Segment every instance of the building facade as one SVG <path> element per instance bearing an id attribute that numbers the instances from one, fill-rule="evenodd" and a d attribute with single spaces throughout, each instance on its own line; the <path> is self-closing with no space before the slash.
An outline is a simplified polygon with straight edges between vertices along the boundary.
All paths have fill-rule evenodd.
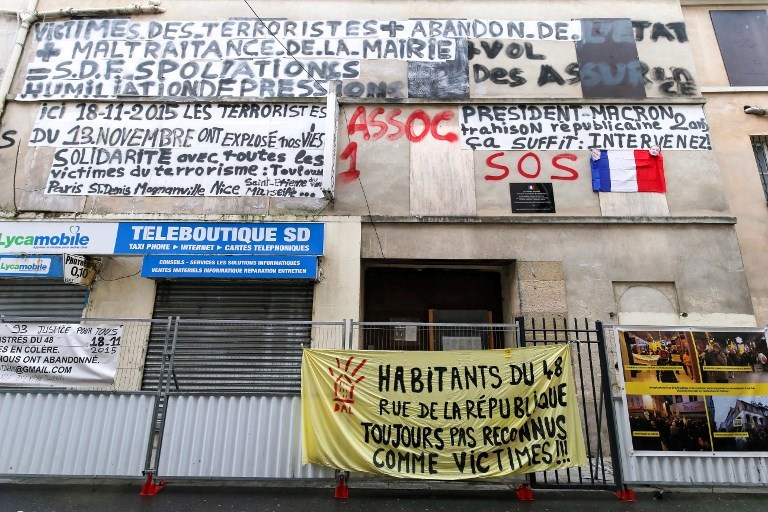
<path id="1" fill-rule="evenodd" d="M 760 198 L 756 171 L 745 183 L 739 161 L 752 153 L 748 135 L 736 142 L 718 116 L 734 102 L 760 104 L 759 97 L 713 92 L 725 76 L 692 47 L 713 41 L 700 7 L 669 0 L 646 2 L 489 1 L 477 2 L 341 2 L 308 0 L 281 4 L 168 0 L 129 14 L 118 0 L 89 1 L 82 16 L 55 14 L 70 3 L 44 0 L 26 5 L 31 23 L 11 78 L 0 129 L 0 199 L 4 252 L 13 264 L 49 257 L 51 269 L 63 252 L 101 257 L 101 268 L 89 288 L 61 284 L 61 278 L 8 270 L 2 283 L 5 314 L 55 314 L 105 318 L 148 318 L 178 315 L 200 318 L 300 321 L 467 322 L 512 323 L 517 315 L 541 319 L 585 318 L 639 325 L 755 326 L 768 318 L 757 233 L 765 234 L 765 213 L 750 206 Z M 130 341 L 150 368 L 159 338 L 149 331 L 138 331 Z M 139 363 L 115 383 L 117 389 L 153 388 Z M 92 232 L 91 241 L 49 251 L 37 246 L 37 235 L 65 240 Z M 294 268 L 301 255 L 310 258 L 298 280 L 263 269 Z M 734 109 L 742 134 L 766 120 L 747 116 Z M 215 268 L 243 268 L 234 280 Z M 301 233 L 321 245 L 313 252 Z"/>
<path id="2" fill-rule="evenodd" d="M 763 111 L 767 82 L 765 78 L 765 16 L 767 4 L 758 2 L 716 2 L 684 1 L 682 3 L 701 90 L 707 102 L 706 112 L 712 131 L 713 146 L 723 177 L 724 190 L 733 215 L 737 217 L 736 231 L 741 249 L 758 326 L 768 324 L 768 282 L 763 271 L 766 262 L 765 249 L 768 245 L 768 177 L 765 154 L 767 126 Z"/>

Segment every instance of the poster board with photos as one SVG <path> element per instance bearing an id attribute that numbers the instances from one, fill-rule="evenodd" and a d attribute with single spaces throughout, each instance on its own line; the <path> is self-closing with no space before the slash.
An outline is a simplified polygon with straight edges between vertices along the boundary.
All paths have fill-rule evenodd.
<path id="1" fill-rule="evenodd" d="M 616 326 L 615 331 L 619 364 L 619 381 L 622 391 L 626 444 L 632 455 L 703 455 L 726 456 L 745 455 L 749 452 L 768 453 L 768 347 L 765 328 L 722 328 L 650 327 Z"/>

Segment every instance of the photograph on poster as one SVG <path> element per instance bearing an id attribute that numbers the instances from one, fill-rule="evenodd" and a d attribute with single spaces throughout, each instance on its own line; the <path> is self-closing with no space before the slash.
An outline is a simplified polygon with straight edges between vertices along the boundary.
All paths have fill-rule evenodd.
<path id="1" fill-rule="evenodd" d="M 713 447 L 715 452 L 752 451 L 768 451 L 768 396 L 713 396 L 709 412 L 710 426 L 713 437 Z"/>
<path id="2" fill-rule="evenodd" d="M 706 332 L 693 332 L 694 343 L 703 383 L 755 383 L 768 382 L 768 349 L 764 332 L 724 331 L 718 331 Z"/>
<path id="3" fill-rule="evenodd" d="M 618 331 L 625 382 L 662 383 L 675 383 L 688 384 L 701 382 L 699 370 L 697 365 L 692 336 L 690 331 L 674 330 L 658 331 L 641 331 Z"/>
<path id="4" fill-rule="evenodd" d="M 707 416 L 707 408 L 705 402 L 711 397 L 684 395 L 627 395 L 627 401 L 633 449 L 637 451 L 712 451 L 709 422 Z"/>

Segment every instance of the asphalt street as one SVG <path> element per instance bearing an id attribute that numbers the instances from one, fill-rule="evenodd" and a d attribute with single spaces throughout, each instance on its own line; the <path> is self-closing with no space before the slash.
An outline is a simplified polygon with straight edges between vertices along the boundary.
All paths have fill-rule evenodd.
<path id="1" fill-rule="evenodd" d="M 711 492 L 667 492 L 660 498 L 649 491 L 638 493 L 635 503 L 622 502 L 606 491 L 537 491 L 533 502 L 519 502 L 513 491 L 484 490 L 456 492 L 452 491 L 375 489 L 350 489 L 350 498 L 346 500 L 333 499 L 333 488 L 310 488 L 169 486 L 153 497 L 139 497 L 139 485 L 33 485 L 2 484 L 0 488 L 0 512 L 228 512 L 263 511 L 286 512 L 314 511 L 351 512 L 441 512 L 483 512 L 520 511 L 540 512 L 561 510 L 571 512 L 601 511 L 672 512 L 682 511 L 711 512 L 732 512 L 765 510 L 768 496 L 764 494 Z"/>

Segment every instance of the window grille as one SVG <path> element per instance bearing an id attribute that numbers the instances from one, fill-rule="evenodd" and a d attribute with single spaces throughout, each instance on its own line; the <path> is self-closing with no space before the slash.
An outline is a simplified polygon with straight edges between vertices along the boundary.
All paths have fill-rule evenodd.
<path id="1" fill-rule="evenodd" d="M 759 176 L 766 199 L 768 205 L 768 136 L 751 136 L 753 150 L 755 155 Z"/>

